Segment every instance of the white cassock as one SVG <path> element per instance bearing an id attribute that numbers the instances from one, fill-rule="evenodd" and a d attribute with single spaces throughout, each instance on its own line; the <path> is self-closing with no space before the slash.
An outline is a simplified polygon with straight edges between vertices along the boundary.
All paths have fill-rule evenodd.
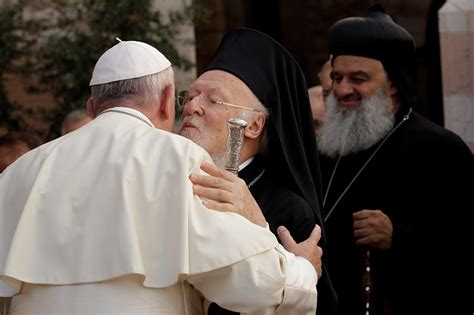
<path id="1" fill-rule="evenodd" d="M 259 314 L 315 314 L 317 275 L 309 262 L 285 251 L 269 230 L 253 224 L 237 214 L 207 210 L 193 193 L 189 175 L 200 171 L 200 164 L 212 161 L 204 150 L 183 137 L 151 127 L 149 119 L 137 110 L 118 107 L 104 113 L 80 129 L 30 151 L 14 163 L 0 175 L 0 296 L 13 296 L 9 314 L 202 314 L 204 297 L 236 312 Z"/>

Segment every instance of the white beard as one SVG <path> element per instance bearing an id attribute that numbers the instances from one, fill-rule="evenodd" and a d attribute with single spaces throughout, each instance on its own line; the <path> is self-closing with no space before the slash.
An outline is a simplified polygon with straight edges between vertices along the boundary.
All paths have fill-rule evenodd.
<path id="1" fill-rule="evenodd" d="M 199 134 L 192 134 L 194 133 L 180 130 L 180 135 L 185 137 L 189 139 L 207 151 L 210 155 L 212 159 L 216 166 L 223 169 L 225 168 L 227 148 L 227 141 L 223 144 L 217 142 L 216 138 L 212 136 L 212 133 L 203 121 L 202 119 L 196 116 L 188 116 L 183 119 L 182 123 L 187 122 L 191 123 L 199 130 Z M 255 113 L 251 111 L 246 111 L 242 110 L 238 117 L 244 120 L 248 123 L 254 116 L 256 117 Z M 225 123 L 226 119 L 222 121 Z"/>
<path id="2" fill-rule="evenodd" d="M 215 154 L 211 156 L 212 159 L 216 166 L 222 169 L 226 168 L 225 167 L 225 161 L 226 153 L 224 152 L 220 152 L 222 153 Z"/>
<path id="3" fill-rule="evenodd" d="M 333 93 L 329 95 L 326 101 L 326 120 L 323 125 L 317 138 L 318 149 L 321 153 L 330 157 L 343 156 L 351 153 L 355 153 L 369 148 L 380 140 L 393 128 L 396 116 L 392 113 L 393 103 L 391 98 L 385 94 L 385 92 L 382 87 L 374 95 L 362 99 L 361 104 L 354 109 L 341 107 Z"/>
<path id="4" fill-rule="evenodd" d="M 199 130 L 199 135 L 194 135 L 185 131 L 181 131 L 181 135 L 191 140 L 195 143 L 200 146 L 208 152 L 210 152 L 213 148 L 215 151 L 217 145 L 214 138 L 210 135 L 211 133 L 201 119 L 195 116 L 190 116 L 185 118 L 185 121 L 190 122 Z M 212 159 L 216 166 L 224 169 L 225 163 L 225 156 L 226 154 L 225 149 L 216 153 L 210 154 Z"/>

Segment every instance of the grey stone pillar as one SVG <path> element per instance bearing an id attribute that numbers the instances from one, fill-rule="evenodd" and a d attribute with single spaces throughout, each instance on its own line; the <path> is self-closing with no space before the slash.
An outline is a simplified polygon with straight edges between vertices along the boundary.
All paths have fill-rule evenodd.
<path id="1" fill-rule="evenodd" d="M 439 11 L 439 23 L 441 54 L 444 110 L 445 127 L 453 131 L 460 136 L 469 146 L 474 153 L 474 0 L 448 0 Z"/>

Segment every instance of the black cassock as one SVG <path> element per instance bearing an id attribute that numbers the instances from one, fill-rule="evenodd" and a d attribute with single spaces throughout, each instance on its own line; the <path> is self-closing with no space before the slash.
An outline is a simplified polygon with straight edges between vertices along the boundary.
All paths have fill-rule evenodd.
<path id="1" fill-rule="evenodd" d="M 288 229 L 296 242 L 301 242 L 307 239 L 311 233 L 317 221 L 311 206 L 305 199 L 295 193 L 283 184 L 278 175 L 268 171 L 265 167 L 261 157 L 257 156 L 249 165 L 239 172 L 239 177 L 245 180 L 253 196 L 262 210 L 272 232 L 277 235 L 276 229 L 283 224 Z M 326 302 L 331 300 L 331 296 L 326 296 L 325 294 L 332 291 L 332 285 L 325 275 L 326 271 L 318 281 L 318 314 L 332 314 L 332 305 Z M 239 314 L 234 312 L 220 308 L 214 303 L 209 307 L 208 315 Z"/>
<path id="2" fill-rule="evenodd" d="M 316 223 L 314 212 L 309 204 L 306 200 L 289 189 L 282 184 L 280 179 L 276 178 L 279 174 L 272 174 L 265 168 L 261 158 L 257 157 L 245 168 L 239 172 L 239 176 L 246 181 L 247 185 L 251 184 L 250 191 L 260 207 L 269 225 L 271 231 L 278 236 L 276 230 L 280 225 L 284 225 L 290 232 L 296 242 L 300 242 L 308 238 Z"/>
<path id="3" fill-rule="evenodd" d="M 326 221 L 327 258 L 334 286 L 338 295 L 340 314 L 365 314 L 362 297 L 362 254 L 365 250 L 354 244 L 352 213 L 363 209 L 380 209 L 388 215 L 393 224 L 392 249 L 385 251 L 371 249 L 371 271 L 374 284 L 373 292 L 375 297 L 372 314 L 472 314 L 473 286 L 473 273 L 474 265 L 471 258 L 473 249 L 474 173 L 473 156 L 468 148 L 457 135 L 432 123 L 413 112 L 385 142 L 342 197 L 342 193 L 372 155 L 379 144 L 359 153 L 351 154 L 341 158 L 335 171 L 336 159 L 321 158 L 324 191 L 329 190 L 323 210 L 323 217 L 332 211 Z M 408 111 L 397 114 L 397 124 Z M 328 185 L 332 175 L 332 183 Z"/>

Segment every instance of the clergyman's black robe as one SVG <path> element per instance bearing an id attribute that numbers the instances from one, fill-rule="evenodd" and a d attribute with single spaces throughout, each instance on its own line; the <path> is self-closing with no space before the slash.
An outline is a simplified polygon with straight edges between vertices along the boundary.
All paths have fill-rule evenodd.
<path id="1" fill-rule="evenodd" d="M 260 207 L 269 225 L 271 231 L 278 236 L 276 230 L 280 225 L 284 225 L 290 232 L 296 242 L 301 242 L 307 239 L 311 233 L 316 223 L 314 213 L 309 203 L 304 199 L 281 184 L 279 178 L 273 178 L 279 174 L 271 174 L 266 169 L 262 176 L 250 187 L 250 191 Z M 256 157 L 249 165 L 239 172 L 239 177 L 245 180 L 248 185 L 260 175 L 264 168 L 264 166 L 260 158 Z"/>
<path id="2" fill-rule="evenodd" d="M 371 249 L 371 271 L 374 284 L 373 292 L 376 297 L 371 314 L 472 314 L 473 286 L 473 238 L 474 184 L 473 158 L 469 149 L 457 135 L 423 118 L 414 112 L 387 140 L 338 203 L 326 221 L 327 255 L 333 283 L 339 298 L 339 314 L 364 315 L 362 296 L 362 254 L 365 250 L 355 245 L 352 213 L 363 209 L 380 209 L 388 215 L 393 224 L 392 249 L 384 251 Z M 342 157 L 336 170 L 323 211 L 325 216 L 331 210 L 343 191 L 375 150 L 377 144 L 367 150 Z M 336 159 L 321 158 L 324 191 L 328 191 L 328 182 L 334 170 Z M 397 124 L 407 112 L 397 114 Z"/>
<path id="3" fill-rule="evenodd" d="M 278 235 L 276 230 L 281 225 L 285 226 L 290 232 L 296 242 L 301 242 L 307 239 L 311 233 L 316 223 L 314 212 L 307 201 L 281 184 L 281 179 L 275 178 L 264 166 L 262 159 L 257 156 L 252 162 L 239 172 L 238 176 L 244 180 L 249 187 L 250 191 L 261 209 L 269 225 L 270 230 L 276 235 Z M 208 314 L 217 315 L 234 314 L 238 313 L 223 309 L 213 303 L 210 307 Z"/>

